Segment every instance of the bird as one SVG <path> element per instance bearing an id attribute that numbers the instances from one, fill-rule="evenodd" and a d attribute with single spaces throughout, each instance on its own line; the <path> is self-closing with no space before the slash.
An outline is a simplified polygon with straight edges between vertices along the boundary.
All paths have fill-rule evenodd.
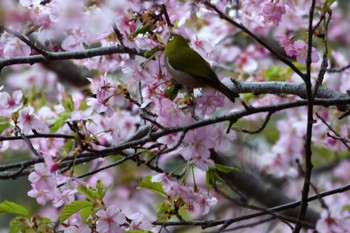
<path id="1" fill-rule="evenodd" d="M 188 41 L 182 36 L 178 34 L 172 33 L 167 42 L 165 47 L 164 58 L 164 62 L 167 70 L 175 81 L 179 83 L 189 89 L 208 87 L 213 88 L 217 90 L 223 94 L 229 99 L 233 102 L 239 95 L 231 90 L 226 86 L 222 83 L 221 83 L 216 74 L 208 62 L 199 54 L 188 45 Z"/>

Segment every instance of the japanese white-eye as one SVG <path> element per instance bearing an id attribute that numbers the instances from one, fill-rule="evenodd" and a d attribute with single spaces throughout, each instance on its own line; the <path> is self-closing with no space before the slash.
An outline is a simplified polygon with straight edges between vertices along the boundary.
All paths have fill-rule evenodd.
<path id="1" fill-rule="evenodd" d="M 190 89 L 202 87 L 209 87 L 213 88 L 217 90 L 223 94 L 233 102 L 235 101 L 235 97 L 240 97 L 219 81 L 218 77 L 209 64 L 209 63 L 194 50 L 190 48 L 186 39 L 180 35 L 176 34 L 172 34 L 169 39 L 166 45 L 165 49 L 164 60 L 166 67 L 168 71 L 175 80 L 179 83 Z"/>

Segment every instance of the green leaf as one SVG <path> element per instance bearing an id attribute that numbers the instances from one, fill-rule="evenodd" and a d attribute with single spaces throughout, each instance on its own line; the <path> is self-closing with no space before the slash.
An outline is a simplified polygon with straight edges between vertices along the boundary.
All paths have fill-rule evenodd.
<path id="1" fill-rule="evenodd" d="M 0 134 L 8 128 L 9 128 L 10 124 L 6 122 L 0 122 Z"/>
<path id="2" fill-rule="evenodd" d="M 78 191 L 84 195 L 86 197 L 92 202 L 94 202 L 96 198 L 95 199 L 95 195 L 90 191 L 92 190 L 83 185 L 79 184 L 77 190 L 78 188 Z"/>
<path id="3" fill-rule="evenodd" d="M 46 224 L 47 225 L 52 223 L 51 219 L 46 217 L 40 216 L 39 222 L 41 223 L 39 224 Z"/>
<path id="4" fill-rule="evenodd" d="M 288 79 L 292 74 L 292 70 L 288 68 L 277 66 L 272 66 L 263 71 L 263 74 L 267 82 L 268 81 L 284 81 Z"/>
<path id="5" fill-rule="evenodd" d="M 210 189 L 211 189 L 214 183 L 218 182 L 220 183 L 224 183 L 224 181 L 217 173 L 215 169 L 209 169 L 206 174 L 206 184 L 209 190 Z"/>
<path id="6" fill-rule="evenodd" d="M 5 201 L 1 203 L 0 204 L 0 214 L 13 214 L 21 216 L 28 217 L 28 210 L 24 207 L 23 206 L 10 201 Z"/>
<path id="7" fill-rule="evenodd" d="M 92 208 L 93 204 L 92 202 L 84 200 L 80 200 L 71 203 L 63 207 L 59 218 L 60 220 L 60 224 L 77 212 L 85 208 Z"/>
<path id="8" fill-rule="evenodd" d="M 124 232 L 127 233 L 151 233 L 151 231 L 147 231 L 138 229 L 133 229 L 135 230 L 131 230 Z"/>
<path id="9" fill-rule="evenodd" d="M 159 205 L 158 204 L 157 220 L 160 221 L 165 221 L 169 220 L 172 216 L 171 212 L 174 210 L 174 207 L 169 204 L 170 203 L 164 202 Z"/>
<path id="10" fill-rule="evenodd" d="M 89 206 L 87 207 L 82 209 L 81 212 L 81 218 L 84 223 L 87 223 L 87 221 L 89 217 L 90 216 L 94 214 L 92 213 L 94 213 L 92 208 L 91 207 L 93 206 Z"/>
<path id="11" fill-rule="evenodd" d="M 179 88 L 176 86 L 172 86 L 174 87 L 171 87 L 167 89 L 166 88 L 165 95 L 165 96 L 171 100 L 174 100 L 176 97 L 179 91 Z"/>
<path id="12" fill-rule="evenodd" d="M 73 99 L 71 94 L 68 94 L 68 98 L 63 98 L 62 103 L 63 106 L 66 111 L 70 112 L 74 111 L 74 104 Z"/>
<path id="13" fill-rule="evenodd" d="M 25 223 L 29 221 L 28 220 L 22 217 L 17 217 L 13 219 L 12 218 L 9 224 L 10 225 L 10 229 L 9 233 L 13 233 L 28 232 L 29 228 Z"/>
<path id="14" fill-rule="evenodd" d="M 241 172 L 241 169 L 240 168 L 236 168 L 220 164 L 215 164 L 215 169 L 226 174 L 228 173 L 235 172 Z"/>
<path id="15" fill-rule="evenodd" d="M 104 197 L 107 190 L 107 188 L 106 190 L 102 182 L 100 181 L 102 180 L 98 180 L 96 186 L 97 191 L 99 199 L 102 200 L 103 200 Z"/>
<path id="16" fill-rule="evenodd" d="M 349 211 L 350 209 L 350 205 L 345 205 L 342 207 L 342 211 Z"/>
<path id="17" fill-rule="evenodd" d="M 132 32 L 129 37 L 132 39 L 136 38 L 139 34 L 145 35 L 144 34 L 151 29 L 150 28 L 150 27 L 146 25 L 141 25 L 135 30 L 137 31 Z"/>
<path id="18" fill-rule="evenodd" d="M 71 117 L 71 113 L 67 112 L 64 112 L 59 115 L 57 120 L 56 120 L 52 126 L 50 126 L 50 133 L 55 133 L 65 124 L 67 119 Z"/>
<path id="19" fill-rule="evenodd" d="M 157 46 L 149 50 L 145 51 L 144 56 L 147 58 L 152 57 L 156 52 L 160 51 L 162 47 L 161 46 Z"/>
<path id="20" fill-rule="evenodd" d="M 67 140 L 64 145 L 63 147 L 65 152 L 67 152 L 68 155 L 73 149 L 74 147 L 75 149 L 75 144 L 73 140 Z"/>
<path id="21" fill-rule="evenodd" d="M 206 173 L 206 184 L 209 190 L 210 189 L 211 189 L 214 182 L 213 170 L 211 169 L 209 169 Z"/>
<path id="22" fill-rule="evenodd" d="M 162 196 L 167 197 L 167 195 L 163 188 L 161 183 L 159 182 L 152 182 L 151 180 L 151 176 L 146 176 L 140 183 L 140 187 L 144 189 L 146 189 L 159 194 Z"/>
<path id="23" fill-rule="evenodd" d="M 331 6 L 336 0 L 326 0 L 324 4 L 324 7 L 323 11 L 325 12 L 329 10 Z"/>
<path id="24" fill-rule="evenodd" d="M 79 107 L 80 108 L 78 109 L 83 111 L 89 108 L 90 106 L 86 103 L 88 102 L 82 102 Z"/>
<path id="25" fill-rule="evenodd" d="M 47 106 L 47 99 L 45 94 L 46 90 L 45 88 L 41 91 L 40 98 L 41 96 L 41 100 L 39 106 L 42 107 Z"/>

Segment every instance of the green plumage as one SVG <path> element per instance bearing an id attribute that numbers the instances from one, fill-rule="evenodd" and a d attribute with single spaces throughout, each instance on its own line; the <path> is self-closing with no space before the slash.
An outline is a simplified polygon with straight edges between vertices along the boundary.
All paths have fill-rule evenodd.
<path id="1" fill-rule="evenodd" d="M 166 67 L 168 71 L 176 81 L 190 89 L 194 88 L 203 87 L 211 87 L 216 89 L 222 93 L 226 96 L 233 102 L 238 95 L 233 92 L 228 88 L 220 82 L 216 74 L 211 67 L 197 52 L 190 48 L 187 41 L 181 36 L 176 34 L 172 34 L 166 45 L 164 58 Z"/>

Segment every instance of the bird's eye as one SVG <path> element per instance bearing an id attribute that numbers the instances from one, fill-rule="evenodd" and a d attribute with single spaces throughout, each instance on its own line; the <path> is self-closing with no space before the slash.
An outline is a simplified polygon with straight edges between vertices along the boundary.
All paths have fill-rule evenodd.
<path id="1" fill-rule="evenodd" d="M 169 41 L 175 40 L 174 39 L 174 35 L 171 35 L 168 40 Z"/>

